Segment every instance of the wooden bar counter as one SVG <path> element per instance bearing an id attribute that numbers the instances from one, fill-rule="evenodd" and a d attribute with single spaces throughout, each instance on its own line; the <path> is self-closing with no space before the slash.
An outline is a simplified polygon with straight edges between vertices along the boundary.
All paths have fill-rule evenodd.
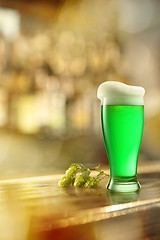
<path id="1" fill-rule="evenodd" d="M 139 192 L 131 193 L 112 193 L 107 191 L 105 186 L 108 179 L 103 180 L 98 188 L 94 189 L 83 189 L 85 188 L 75 189 L 71 187 L 63 190 L 56 185 L 62 174 L 29 177 L 3 180 L 0 181 L 0 202 L 0 239 L 14 240 L 47 240 L 54 239 L 58 240 L 69 239 L 100 240 L 107 239 L 111 240 L 120 239 L 132 240 L 140 239 L 145 240 L 152 239 L 156 240 L 160 239 L 160 164 L 139 167 L 139 171 L 138 178 L 142 187 Z M 107 174 L 108 169 L 104 169 Z"/>

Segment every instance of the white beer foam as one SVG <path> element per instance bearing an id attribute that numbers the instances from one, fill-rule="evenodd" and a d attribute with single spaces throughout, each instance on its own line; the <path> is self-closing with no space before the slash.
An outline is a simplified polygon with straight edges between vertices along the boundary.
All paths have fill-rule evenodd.
<path id="1" fill-rule="evenodd" d="M 143 98 L 145 93 L 145 89 L 143 87 L 137 86 L 133 86 L 125 84 L 120 82 L 112 81 L 108 81 L 103 83 L 98 87 L 97 96 L 102 102 L 102 104 L 111 105 L 144 105 L 144 100 Z"/>

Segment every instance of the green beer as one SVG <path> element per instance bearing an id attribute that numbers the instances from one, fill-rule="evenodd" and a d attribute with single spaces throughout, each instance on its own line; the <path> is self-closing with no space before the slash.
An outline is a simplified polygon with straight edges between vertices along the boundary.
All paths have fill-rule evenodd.
<path id="1" fill-rule="evenodd" d="M 130 87 L 126 85 L 121 83 L 112 82 L 108 82 L 104 84 L 107 89 L 101 88 L 98 95 L 101 100 L 101 118 L 102 130 L 106 149 L 109 161 L 110 171 L 110 178 L 107 187 L 110 191 L 125 192 L 137 191 L 140 187 L 137 178 L 137 169 L 138 157 L 143 133 L 144 119 L 144 111 L 143 98 L 144 92 L 138 87 Z M 103 95 L 100 95 L 103 90 Z M 117 90 L 117 84 L 119 88 Z"/>
<path id="2" fill-rule="evenodd" d="M 137 168 L 138 156 L 142 138 L 143 133 L 144 117 L 144 106 L 140 105 L 136 106 L 137 105 L 101 105 L 101 115 L 102 127 L 103 135 L 108 157 L 109 161 L 110 169 L 110 181 L 117 182 L 121 181 L 132 182 L 137 181 Z"/>

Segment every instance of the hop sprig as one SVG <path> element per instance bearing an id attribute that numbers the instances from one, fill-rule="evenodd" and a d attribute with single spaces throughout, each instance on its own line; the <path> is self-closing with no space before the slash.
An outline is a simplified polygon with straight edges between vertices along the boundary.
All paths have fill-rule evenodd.
<path id="1" fill-rule="evenodd" d="M 83 165 L 84 164 L 77 163 L 73 163 L 66 171 L 64 176 L 62 177 L 58 183 L 58 186 L 63 188 L 64 187 L 68 187 L 72 184 L 74 187 L 78 188 L 80 187 L 93 188 L 97 187 L 99 183 L 107 174 L 103 173 L 105 172 L 99 169 L 100 165 L 99 165 L 94 168 L 88 168 Z M 91 171 L 96 171 L 98 172 L 96 177 L 90 177 Z M 77 176 L 77 172 L 78 173 L 81 172 L 81 174 Z"/>

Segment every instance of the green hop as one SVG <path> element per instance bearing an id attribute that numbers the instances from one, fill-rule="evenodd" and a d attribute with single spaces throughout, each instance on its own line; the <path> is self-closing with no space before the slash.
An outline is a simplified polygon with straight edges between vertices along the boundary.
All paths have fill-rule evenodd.
<path id="1" fill-rule="evenodd" d="M 73 166 L 77 168 L 81 168 L 83 165 L 79 163 L 74 163 L 70 165 L 70 167 L 74 167 Z"/>
<path id="2" fill-rule="evenodd" d="M 66 175 L 68 177 L 72 179 L 73 178 L 74 178 L 77 172 L 77 167 L 76 166 L 72 166 L 70 167 L 66 170 L 65 176 Z"/>
<path id="3" fill-rule="evenodd" d="M 64 188 L 62 187 L 67 187 L 71 184 L 72 180 L 73 179 L 66 177 L 68 176 L 64 176 L 59 180 L 58 185 L 59 187 Z"/>
<path id="4" fill-rule="evenodd" d="M 98 186 L 99 180 L 96 178 L 92 178 L 90 177 L 87 181 L 85 185 L 86 188 L 94 188 Z"/>
<path id="5" fill-rule="evenodd" d="M 78 187 L 76 188 L 81 187 L 86 183 L 84 182 L 86 182 L 82 175 L 78 176 L 75 180 L 74 185 L 74 187 Z"/>

